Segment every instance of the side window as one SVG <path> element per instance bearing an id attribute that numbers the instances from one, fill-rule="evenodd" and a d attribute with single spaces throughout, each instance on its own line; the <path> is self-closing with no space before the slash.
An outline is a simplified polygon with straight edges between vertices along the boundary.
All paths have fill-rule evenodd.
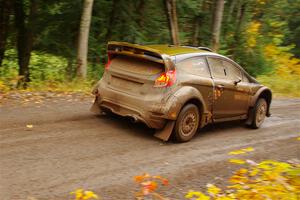
<path id="1" fill-rule="evenodd" d="M 197 75 L 205 77 L 210 77 L 210 75 L 208 67 L 206 63 L 205 58 L 201 57 L 196 57 L 192 58 L 186 59 L 178 63 L 177 66 L 180 70 L 184 71 L 190 74 Z"/>
<path id="2" fill-rule="evenodd" d="M 216 58 L 208 57 L 208 62 L 211 69 L 212 75 L 212 76 L 216 78 L 226 79 L 226 70 L 223 64 L 223 60 Z"/>
<path id="3" fill-rule="evenodd" d="M 246 75 L 243 73 L 243 78 L 242 82 L 246 82 L 249 83 L 250 82 Z"/>
<path id="4" fill-rule="evenodd" d="M 235 66 L 231 63 L 223 60 L 223 62 L 222 60 L 224 66 L 226 70 L 227 79 L 234 81 L 239 80 L 237 79 L 241 79 L 243 78 L 241 70 Z"/>

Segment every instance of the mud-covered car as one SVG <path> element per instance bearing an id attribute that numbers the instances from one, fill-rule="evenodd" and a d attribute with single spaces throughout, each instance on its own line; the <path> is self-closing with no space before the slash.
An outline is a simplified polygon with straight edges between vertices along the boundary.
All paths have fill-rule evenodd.
<path id="1" fill-rule="evenodd" d="M 107 50 L 108 58 L 104 74 L 93 90 L 96 98 L 91 110 L 98 113 L 112 112 L 125 117 L 129 117 L 135 122 L 139 121 L 145 123 L 148 127 L 156 129 L 156 137 L 166 141 L 172 134 L 178 142 L 187 142 L 194 136 L 198 129 L 203 127 L 207 124 L 235 120 L 245 120 L 246 124 L 253 128 L 259 128 L 263 122 L 266 116 L 270 116 L 270 107 L 272 96 L 271 90 L 260 84 L 241 67 L 231 59 L 216 53 L 211 52 L 208 48 L 202 47 L 175 46 L 171 45 L 149 45 L 145 46 L 120 42 L 109 42 Z"/>

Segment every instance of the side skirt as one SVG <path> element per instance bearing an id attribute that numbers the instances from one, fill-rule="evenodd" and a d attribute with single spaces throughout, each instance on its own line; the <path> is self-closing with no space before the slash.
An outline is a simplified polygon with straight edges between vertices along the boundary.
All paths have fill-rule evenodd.
<path id="1" fill-rule="evenodd" d="M 226 118 L 216 119 L 213 120 L 214 123 L 223 122 L 229 121 L 242 120 L 247 119 L 247 115 L 245 114 L 246 115 L 241 115 L 239 116 Z"/>

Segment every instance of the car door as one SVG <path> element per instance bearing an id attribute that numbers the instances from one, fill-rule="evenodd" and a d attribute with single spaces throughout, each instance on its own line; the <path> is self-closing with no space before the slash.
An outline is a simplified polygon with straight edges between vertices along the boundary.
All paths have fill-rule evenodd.
<path id="1" fill-rule="evenodd" d="M 225 58 L 219 57 L 207 57 L 208 62 L 210 67 L 214 83 L 214 88 L 213 111 L 213 118 L 216 119 L 228 118 L 235 117 L 243 115 L 247 113 L 247 109 L 249 97 L 249 87 L 243 84 L 243 75 L 241 70 L 231 62 Z"/>
<path id="2" fill-rule="evenodd" d="M 197 57 L 193 57 L 185 59 L 181 61 L 176 64 L 176 69 L 179 70 L 179 73 L 176 73 L 180 76 L 181 84 L 194 87 L 198 89 L 202 95 L 204 102 L 207 107 L 207 110 L 211 111 L 212 109 L 213 86 L 213 81 L 207 64 L 206 59 L 204 56 L 195 56 Z"/>
<path id="3" fill-rule="evenodd" d="M 233 99 L 236 105 L 232 111 L 232 114 L 235 116 L 244 115 L 248 113 L 248 107 L 250 99 L 251 88 L 248 80 L 243 71 L 234 63 L 229 60 L 223 60 L 223 65 L 225 66 L 226 72 L 226 78 L 233 83 L 234 93 Z"/>

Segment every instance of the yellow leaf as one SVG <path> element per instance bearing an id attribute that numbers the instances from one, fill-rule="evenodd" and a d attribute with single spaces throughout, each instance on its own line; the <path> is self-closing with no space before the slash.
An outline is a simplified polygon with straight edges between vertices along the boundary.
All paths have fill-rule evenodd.
<path id="1" fill-rule="evenodd" d="M 196 200 L 210 200 L 210 197 L 206 195 L 201 192 L 191 190 L 191 191 L 188 192 L 185 196 L 186 199 L 192 199 L 196 198 Z"/>
<path id="2" fill-rule="evenodd" d="M 98 199 L 98 197 L 94 192 L 90 191 L 85 191 L 84 194 L 85 195 L 83 199 L 85 200 L 92 199 Z"/>
<path id="3" fill-rule="evenodd" d="M 229 152 L 229 155 L 235 155 L 244 154 L 248 152 L 254 151 L 254 148 L 252 147 L 246 147 L 248 148 L 244 148 L 239 150 Z"/>
<path id="4" fill-rule="evenodd" d="M 247 153 L 245 151 L 239 150 L 235 150 L 237 151 L 233 151 L 229 152 L 229 155 L 237 155 Z"/>
<path id="5" fill-rule="evenodd" d="M 254 151 L 254 148 L 252 147 L 248 147 L 243 149 L 242 150 L 246 152 L 250 152 Z"/>
<path id="6" fill-rule="evenodd" d="M 239 159 L 230 159 L 229 161 L 230 163 L 239 164 L 244 164 L 247 163 L 243 160 Z"/>
<path id="7" fill-rule="evenodd" d="M 33 125 L 31 124 L 26 125 L 27 128 L 33 128 Z"/>
<path id="8" fill-rule="evenodd" d="M 250 177 L 255 176 L 261 171 L 258 169 L 258 168 L 254 168 L 252 169 L 254 170 L 250 171 L 249 176 L 252 176 Z"/>
<path id="9" fill-rule="evenodd" d="M 207 184 L 207 189 L 208 187 L 207 191 L 210 195 L 214 196 L 220 193 L 221 189 L 212 184 Z"/>

